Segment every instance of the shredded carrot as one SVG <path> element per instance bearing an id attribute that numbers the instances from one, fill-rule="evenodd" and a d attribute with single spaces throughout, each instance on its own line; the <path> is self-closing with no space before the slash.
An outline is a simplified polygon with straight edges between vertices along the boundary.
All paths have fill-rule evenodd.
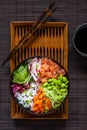
<path id="1" fill-rule="evenodd" d="M 46 110 L 49 111 L 51 107 L 51 103 L 49 98 L 45 97 L 43 90 L 43 89 L 41 86 L 36 96 L 34 96 L 34 102 L 33 106 L 32 111 L 36 113 L 42 113 Z"/>

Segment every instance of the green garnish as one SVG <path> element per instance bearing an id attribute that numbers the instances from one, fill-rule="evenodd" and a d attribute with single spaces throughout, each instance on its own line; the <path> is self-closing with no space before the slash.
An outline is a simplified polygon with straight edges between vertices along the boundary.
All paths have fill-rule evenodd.
<path id="1" fill-rule="evenodd" d="M 28 83 L 29 82 L 31 77 L 30 76 L 30 75 L 27 64 L 21 64 L 17 69 L 13 71 L 13 74 L 12 81 L 20 84 Z"/>
<path id="2" fill-rule="evenodd" d="M 36 68 L 40 67 L 38 66 L 40 65 L 36 64 Z"/>

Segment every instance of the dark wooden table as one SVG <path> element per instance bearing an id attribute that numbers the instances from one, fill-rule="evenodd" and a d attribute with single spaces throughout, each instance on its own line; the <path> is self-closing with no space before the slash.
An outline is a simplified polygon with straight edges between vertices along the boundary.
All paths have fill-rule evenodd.
<path id="1" fill-rule="evenodd" d="M 11 119 L 11 96 L 9 91 L 10 73 L 10 66 L 9 61 L 4 67 L 0 65 L 0 129 L 3 130 L 32 130 L 36 129 L 43 130 L 54 130 L 52 129 L 59 130 L 85 130 L 87 127 L 87 58 L 82 57 L 78 54 L 77 54 L 72 45 L 72 38 L 74 31 L 79 24 L 87 23 L 87 0 L 58 0 L 6 0 L 0 0 L 0 64 L 1 64 L 3 60 L 7 55 L 10 51 L 10 22 L 13 21 L 36 21 L 42 10 L 49 5 L 53 1 L 57 4 L 58 8 L 49 20 L 49 21 L 56 22 L 68 22 L 69 26 L 68 35 L 69 57 L 68 63 L 69 67 L 70 88 L 69 101 L 69 119 L 67 120 L 19 120 L 21 119 L 15 120 Z"/>

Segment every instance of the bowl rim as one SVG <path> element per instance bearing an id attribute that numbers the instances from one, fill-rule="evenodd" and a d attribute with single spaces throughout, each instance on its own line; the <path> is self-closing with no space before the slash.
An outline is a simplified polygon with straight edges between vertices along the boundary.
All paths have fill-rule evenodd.
<path id="1" fill-rule="evenodd" d="M 24 110 L 27 112 L 28 112 L 33 115 L 42 116 L 44 116 L 50 114 L 54 111 L 58 109 L 60 106 L 61 108 L 61 106 L 69 95 L 70 85 L 70 80 L 68 74 L 66 70 L 63 66 L 64 65 L 62 65 L 57 61 L 50 57 L 46 56 L 33 56 L 29 57 L 24 60 L 17 65 L 12 72 L 13 73 L 15 69 L 19 67 L 22 63 L 26 62 L 30 59 L 32 59 L 36 57 L 39 58 L 46 58 L 50 59 L 57 64 L 62 68 L 65 70 L 66 74 L 65 75 L 68 79 L 69 80 L 68 89 L 68 94 L 67 95 L 61 103 L 57 108 L 53 108 L 46 113 L 45 112 L 41 113 L 35 113 L 29 109 L 24 107 L 24 106 L 18 103 L 18 100 L 14 97 L 14 93 L 13 95 L 11 84 L 12 86 L 12 79 L 11 81 L 12 77 L 12 75 L 11 73 L 10 85 L 9 84 L 10 93 L 13 98 L 13 99 L 17 104 L 19 106 Z"/>

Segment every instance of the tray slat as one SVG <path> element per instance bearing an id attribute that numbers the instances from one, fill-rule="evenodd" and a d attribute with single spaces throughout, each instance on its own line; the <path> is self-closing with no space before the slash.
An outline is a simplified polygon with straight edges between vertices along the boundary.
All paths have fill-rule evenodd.
<path id="1" fill-rule="evenodd" d="M 19 50 L 16 54 L 10 61 L 10 65 L 11 73 L 15 67 L 16 66 L 26 58 L 33 56 L 38 56 L 42 55 L 43 56 L 47 56 L 52 58 L 57 61 L 61 63 L 68 72 L 68 23 L 64 22 L 47 22 L 37 31 L 31 39 L 31 41 L 27 41 L 29 42 Z M 11 118 L 14 119 L 68 119 L 68 97 L 62 105 L 58 110 L 58 111 L 53 112 L 51 115 L 43 116 L 33 116 L 18 106 L 12 98 L 11 101 Z M 18 41 L 23 35 L 27 33 L 27 32 L 33 24 L 33 22 L 23 22 L 17 21 L 19 22 L 14 21 L 12 22 L 11 23 L 11 50 L 16 46 Z"/>

